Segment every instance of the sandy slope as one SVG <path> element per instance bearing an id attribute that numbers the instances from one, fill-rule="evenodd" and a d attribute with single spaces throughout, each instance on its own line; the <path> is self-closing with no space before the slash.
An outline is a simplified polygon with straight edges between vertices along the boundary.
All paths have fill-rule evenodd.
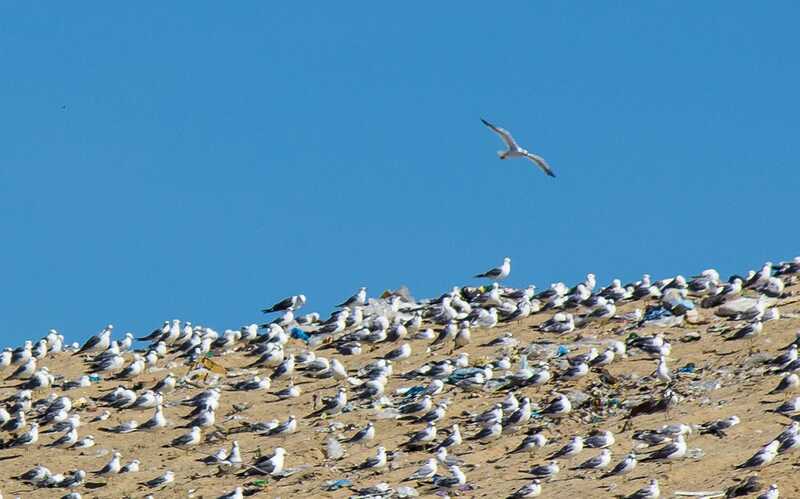
<path id="1" fill-rule="evenodd" d="M 268 478 L 258 497 L 347 497 L 352 491 L 323 492 L 325 481 L 347 477 L 360 487 L 385 481 L 395 485 L 413 472 L 430 453 L 401 451 L 384 473 L 352 471 L 352 467 L 374 453 L 374 448 L 350 447 L 344 460 L 327 463 L 321 450 L 332 420 L 358 428 L 373 417 L 373 409 L 358 410 L 332 419 L 301 419 L 299 431 L 285 439 L 265 437 L 244 432 L 224 437 L 225 441 L 202 444 L 191 453 L 163 446 L 185 430 L 172 428 L 162 432 L 119 435 L 105 433 L 99 429 L 133 418 L 141 422 L 150 417 L 151 411 L 123 411 L 114 413 L 107 422 L 88 424 L 88 420 L 101 410 L 89 400 L 118 384 L 108 380 L 91 387 L 68 392 L 72 398 L 85 397 L 90 402 L 81 411 L 84 422 L 79 435 L 94 434 L 99 444 L 85 451 L 54 450 L 41 446 L 55 439 L 45 434 L 33 448 L 0 450 L 0 489 L 8 497 L 61 497 L 62 489 L 33 489 L 10 478 L 41 462 L 57 473 L 72 469 L 97 470 L 108 461 L 111 448 L 121 451 L 124 463 L 136 457 L 142 461 L 142 471 L 132 476 L 117 476 L 108 480 L 89 477 L 89 486 L 78 489 L 87 497 L 143 497 L 148 491 L 136 483 L 156 476 L 169 468 L 177 473 L 175 485 L 153 493 L 157 497 L 187 497 L 192 489 L 195 497 L 215 497 L 253 478 L 240 478 L 232 474 L 217 477 L 217 468 L 198 463 L 196 459 L 238 439 L 248 460 L 279 445 L 288 450 L 287 467 L 310 466 L 296 474 L 278 481 Z M 677 390 L 687 396 L 671 413 L 669 421 L 695 424 L 736 414 L 743 420 L 725 439 L 694 433 L 689 439 L 690 448 L 701 448 L 705 455 L 699 460 L 686 459 L 670 466 L 642 463 L 628 478 L 597 480 L 598 473 L 580 473 L 567 469 L 597 453 L 588 449 L 576 457 L 561 461 L 562 471 L 554 482 L 546 483 L 541 497 L 612 497 L 634 491 L 654 476 L 661 481 L 662 497 L 671 497 L 675 490 L 718 490 L 749 474 L 732 468 L 781 431 L 789 419 L 765 412 L 786 397 L 765 395 L 780 379 L 774 375 L 754 375 L 761 367 L 741 368 L 749 354 L 747 341 L 723 342 L 718 332 L 708 332 L 709 327 L 731 324 L 701 310 L 701 318 L 707 323 L 663 330 L 673 343 L 670 366 L 674 369 L 693 361 L 699 369 L 696 373 L 682 377 Z M 466 442 L 454 452 L 475 467 L 466 473 L 473 490 L 460 492 L 463 496 L 504 497 L 531 478 L 524 472 L 532 465 L 544 462 L 544 456 L 517 456 L 493 462 L 524 438 L 520 433 L 486 445 Z M 304 395 L 290 402 L 276 402 L 274 396 L 264 392 L 224 392 L 218 416 L 218 428 L 228 431 L 241 427 L 242 423 L 284 418 L 291 413 L 302 417 L 311 412 L 313 394 L 331 395 L 333 380 L 311 381 L 299 376 Z M 600 414 L 588 423 L 577 417 L 556 423 L 532 419 L 532 425 L 546 424 L 551 443 L 545 450 L 549 453 L 561 446 L 570 435 L 586 434 L 593 428 L 614 430 L 618 442 L 612 447 L 614 464 L 632 449 L 632 429 L 655 428 L 665 423 L 664 414 L 636 418 L 630 431 L 619 433 L 626 410 L 612 409 L 612 413 Z M 473 331 L 472 344 L 465 348 L 473 360 L 496 357 L 495 349 L 478 346 L 508 330 L 524 343 L 542 341 L 570 344 L 578 338 L 625 338 L 614 333 L 622 326 L 618 323 L 595 326 L 559 338 L 533 330 L 533 326 L 553 315 L 548 311 L 510 326 Z M 441 441 L 449 424 L 460 421 L 465 437 L 476 432 L 475 426 L 466 422 L 465 413 L 484 409 L 505 394 L 468 395 L 449 386 L 441 396 L 453 399 L 447 419 L 438 425 Z M 783 497 L 800 497 L 800 480 L 795 473 L 796 453 L 780 456 L 760 474 L 766 484 L 778 482 Z M 764 334 L 754 342 L 754 350 L 773 354 L 793 339 L 800 320 L 791 318 L 765 323 Z M 394 451 L 409 431 L 421 429 L 423 425 L 376 418 L 377 442 Z M 607 370 L 614 375 L 648 375 L 655 369 L 655 361 L 639 356 L 616 362 Z M 601 385 L 601 393 L 616 393 L 618 400 L 637 399 L 652 391 L 644 384 L 621 382 L 616 386 Z M 61 354 L 43 364 L 73 380 L 84 369 L 77 357 Z M 415 352 L 395 373 L 411 369 L 432 358 L 441 358 L 449 353 L 449 347 L 426 355 L 424 341 L 411 341 Z M 387 345 L 357 357 L 339 357 L 351 370 L 397 346 Z M 688 388 L 692 381 L 718 379 L 723 386 L 711 392 L 694 392 Z M 220 362 L 230 369 L 245 365 L 251 359 L 237 352 L 220 358 Z M 537 402 L 545 402 L 553 386 L 538 391 L 532 387 L 519 391 Z M 184 424 L 180 417 L 190 408 L 175 406 L 165 409 L 173 425 Z M 599 382 L 593 374 L 567 386 L 585 390 Z M 135 380 L 149 387 L 164 375 L 166 371 L 146 374 Z M 185 387 L 166 398 L 171 402 L 198 392 L 199 388 Z M 800 303 L 783 300 L 782 313 L 800 313 Z M 229 421 L 222 421 L 236 403 L 250 406 Z M 690 331 L 702 333 L 699 341 L 685 343 L 677 340 Z M 395 377 L 390 381 L 387 391 L 415 383 Z M 429 485 L 410 483 L 423 495 L 435 492 Z M 0 394 L 4 398 L 14 392 L 7 381 Z M 652 334 L 663 329 L 647 328 L 636 331 L 639 335 Z M 187 373 L 187 367 L 177 365 L 170 370 L 180 375 Z M 272 392 L 284 387 L 285 381 L 273 384 Z M 337 434 L 350 435 L 355 431 L 348 429 Z M 621 306 L 622 311 L 642 304 Z"/>

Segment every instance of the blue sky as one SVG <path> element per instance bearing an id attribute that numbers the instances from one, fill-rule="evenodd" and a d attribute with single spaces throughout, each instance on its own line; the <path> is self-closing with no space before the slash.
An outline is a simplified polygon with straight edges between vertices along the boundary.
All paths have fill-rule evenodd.
<path id="1" fill-rule="evenodd" d="M 222 329 L 261 320 L 259 308 L 289 294 L 305 292 L 309 309 L 323 312 L 364 284 L 373 294 L 406 283 L 418 297 L 436 294 L 509 256 L 513 258 L 512 286 L 575 280 L 592 270 L 601 281 L 697 272 L 712 265 L 727 273 L 756 267 L 768 259 L 787 259 L 800 252 L 797 219 L 800 62 L 797 2 L 579 2 L 429 2 L 394 4 L 359 2 L 307 4 L 246 2 L 143 4 L 5 2 L 0 7 L 0 228 L 3 269 L 0 326 L 8 345 L 57 327 L 71 339 L 83 338 L 111 322 L 121 331 L 147 332 L 165 319 L 180 318 Z M 559 177 L 547 178 L 525 161 L 498 161 L 499 140 L 478 122 L 481 116 L 511 130 L 523 145 L 547 158 Z"/>

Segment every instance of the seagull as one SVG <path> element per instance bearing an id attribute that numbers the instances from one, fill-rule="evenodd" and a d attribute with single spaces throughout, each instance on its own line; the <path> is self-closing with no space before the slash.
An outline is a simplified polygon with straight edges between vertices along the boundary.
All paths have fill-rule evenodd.
<path id="1" fill-rule="evenodd" d="M 705 423 L 700 426 L 700 434 L 712 434 L 720 438 L 725 437 L 725 430 L 726 430 L 740 423 L 740 419 L 738 416 L 733 415 L 725 419 Z"/>
<path id="2" fill-rule="evenodd" d="M 767 394 L 771 394 L 770 395 L 793 390 L 800 386 L 800 376 L 794 373 L 791 373 L 784 376 L 776 387 Z"/>
<path id="3" fill-rule="evenodd" d="M 366 305 L 366 287 L 361 287 L 358 292 L 336 307 L 342 308 L 345 307 L 362 306 Z"/>
<path id="4" fill-rule="evenodd" d="M 634 453 L 629 453 L 626 457 L 615 466 L 612 470 L 605 474 L 600 477 L 602 479 L 607 478 L 613 476 L 618 476 L 626 474 L 633 470 L 636 466 L 637 462 L 636 457 Z"/>
<path id="5" fill-rule="evenodd" d="M 452 477 L 434 476 L 433 481 L 434 486 L 441 488 L 450 488 L 466 484 L 466 476 L 457 465 L 452 465 L 448 467 Z"/>
<path id="6" fill-rule="evenodd" d="M 424 446 L 435 440 L 437 433 L 437 428 L 433 422 L 428 422 L 425 428 L 419 431 L 417 431 L 411 434 L 408 441 L 400 446 L 413 447 Z"/>
<path id="7" fill-rule="evenodd" d="M 38 427 L 39 427 L 38 423 L 32 423 L 30 428 L 27 432 L 23 433 L 18 436 L 11 442 L 7 446 L 7 448 L 19 447 L 20 446 L 29 446 L 35 444 L 38 440 L 39 436 Z"/>
<path id="8" fill-rule="evenodd" d="M 486 278 L 495 281 L 495 282 L 504 280 L 508 277 L 511 271 L 511 257 L 505 257 L 501 266 L 493 268 L 483 273 L 475 275 L 474 278 Z"/>
<path id="9" fill-rule="evenodd" d="M 543 158 L 520 147 L 508 131 L 498 127 L 481 118 L 482 123 L 499 135 L 503 141 L 507 145 L 507 149 L 503 151 L 498 151 L 498 157 L 502 160 L 512 157 L 524 157 L 532 161 L 548 176 L 556 177 L 551 168 Z"/>
<path id="10" fill-rule="evenodd" d="M 134 459 L 129 463 L 121 467 L 119 472 L 120 474 L 129 473 L 134 473 L 139 471 L 140 460 Z"/>
<path id="11" fill-rule="evenodd" d="M 27 483 L 37 484 L 42 482 L 52 475 L 49 469 L 41 465 L 38 465 L 30 470 L 14 478 L 23 482 L 29 482 Z"/>
<path id="12" fill-rule="evenodd" d="M 367 458 L 364 462 L 357 466 L 357 469 L 372 469 L 381 468 L 385 467 L 387 463 L 387 459 L 386 450 L 384 447 L 378 447 L 377 451 L 375 456 Z"/>
<path id="13" fill-rule="evenodd" d="M 138 422 L 134 420 L 130 420 L 110 428 L 100 429 L 106 431 L 113 433 L 118 433 L 122 434 L 134 432 L 139 426 Z"/>
<path id="14" fill-rule="evenodd" d="M 297 431 L 297 423 L 296 419 L 294 415 L 290 415 L 288 419 L 282 423 L 266 432 L 265 435 L 272 436 L 284 436 L 289 435 Z"/>
<path id="15" fill-rule="evenodd" d="M 650 482 L 647 486 L 640 489 L 628 496 L 626 496 L 626 499 L 658 499 L 660 496 L 660 491 L 658 483 L 658 480 L 652 478 Z"/>
<path id="16" fill-rule="evenodd" d="M 553 460 L 550 463 L 533 467 L 529 472 L 537 478 L 545 479 L 554 477 L 560 470 L 557 461 Z"/>
<path id="17" fill-rule="evenodd" d="M 244 491 L 243 487 L 239 486 L 232 491 L 223 495 L 218 497 L 217 499 L 243 499 L 244 495 L 243 493 Z"/>
<path id="18" fill-rule="evenodd" d="M 117 452 L 112 453 L 112 458 L 104 467 L 97 471 L 93 472 L 93 474 L 101 476 L 105 476 L 119 473 L 121 468 L 121 453 Z"/>
<path id="19" fill-rule="evenodd" d="M 611 451 L 608 449 L 602 449 L 599 455 L 593 457 L 583 462 L 573 469 L 602 469 L 607 468 L 611 461 Z"/>
<path id="20" fill-rule="evenodd" d="M 780 441 L 774 440 L 763 447 L 755 454 L 746 461 L 736 467 L 737 469 L 750 468 L 760 468 L 770 463 L 776 456 L 778 452 L 778 448 L 780 445 Z"/>
<path id="21" fill-rule="evenodd" d="M 613 433 L 607 430 L 603 431 L 599 431 L 595 432 L 590 436 L 584 440 L 585 447 L 590 448 L 607 448 L 611 446 L 615 443 L 615 439 Z"/>
<path id="22" fill-rule="evenodd" d="M 560 417 L 566 415 L 571 411 L 572 407 L 571 403 L 565 395 L 556 392 L 556 396 L 544 410 L 540 414 L 552 417 Z"/>
<path id="23" fill-rule="evenodd" d="M 162 407 L 159 403 L 156 407 L 153 417 L 140 425 L 136 428 L 137 432 L 139 430 L 148 431 L 163 428 L 167 426 L 167 421 L 163 413 Z"/>
<path id="24" fill-rule="evenodd" d="M 145 485 L 150 488 L 155 488 L 163 486 L 173 482 L 175 478 L 174 472 L 168 470 L 162 475 L 158 477 L 152 479 L 146 482 L 142 483 L 142 485 Z"/>
<path id="25" fill-rule="evenodd" d="M 95 438 L 91 435 L 87 435 L 87 436 L 79 440 L 73 444 L 70 448 L 76 449 L 89 448 L 95 446 Z"/>
<path id="26" fill-rule="evenodd" d="M 524 452 L 529 452 L 533 451 L 538 448 L 541 448 L 545 446 L 547 442 L 547 439 L 541 432 L 526 436 L 522 442 L 514 449 L 509 454 L 514 454 Z"/>
<path id="27" fill-rule="evenodd" d="M 306 303 L 306 299 L 305 295 L 301 294 L 299 295 L 295 295 L 288 297 L 268 308 L 262 310 L 263 313 L 271 313 L 281 311 L 289 310 L 293 311 L 298 309 L 302 307 Z"/>
<path id="28" fill-rule="evenodd" d="M 49 444 L 47 444 L 47 447 L 59 447 L 64 448 L 73 446 L 78 440 L 78 436 L 77 429 L 73 427 L 72 429 L 67 432 L 62 436 L 56 440 Z"/>
<path id="29" fill-rule="evenodd" d="M 429 458 L 416 472 L 406 479 L 406 481 L 422 480 L 426 480 L 432 478 L 436 473 L 438 468 L 438 464 L 436 458 Z"/>
<path id="30" fill-rule="evenodd" d="M 519 489 L 509 496 L 509 499 L 520 499 L 525 498 L 536 497 L 541 494 L 541 486 L 539 480 L 534 480 L 530 483 L 525 485 Z"/>
<path id="31" fill-rule="evenodd" d="M 672 444 L 671 443 L 653 452 L 645 458 L 640 461 L 645 462 L 663 460 L 671 460 L 683 458 L 686 455 L 687 447 L 683 434 L 679 434 Z"/>
<path id="32" fill-rule="evenodd" d="M 368 422 L 367 425 L 351 437 L 344 442 L 352 444 L 357 443 L 361 443 L 366 445 L 367 442 L 373 440 L 375 436 L 375 430 L 373 422 Z"/>
<path id="33" fill-rule="evenodd" d="M 278 475 L 283 471 L 285 459 L 286 451 L 283 447 L 277 447 L 272 455 L 264 456 L 260 458 L 251 466 L 250 470 L 256 472 L 256 474 L 269 475 Z"/>
<path id="34" fill-rule="evenodd" d="M 169 446 L 181 448 L 186 448 L 194 446 L 200 443 L 201 439 L 201 428 L 197 426 L 192 426 L 189 432 L 186 433 L 175 438 L 170 442 Z"/>
<path id="35" fill-rule="evenodd" d="M 110 344 L 111 333 L 113 329 L 113 325 L 107 325 L 101 332 L 87 340 L 80 349 L 73 353 L 73 355 L 79 355 L 85 353 L 92 353 L 104 351 L 109 348 Z"/>
<path id="36" fill-rule="evenodd" d="M 571 457 L 576 455 L 582 451 L 584 446 L 583 438 L 579 436 L 575 436 L 566 444 L 560 449 L 547 458 L 550 460 L 566 457 Z"/>
<path id="37" fill-rule="evenodd" d="M 461 444 L 463 440 L 460 431 L 459 424 L 453 424 L 451 428 L 451 432 L 436 448 L 448 448 L 457 446 Z"/>
<path id="38" fill-rule="evenodd" d="M 756 499 L 779 499 L 780 496 L 777 484 L 772 484 L 767 491 L 757 497 Z"/>

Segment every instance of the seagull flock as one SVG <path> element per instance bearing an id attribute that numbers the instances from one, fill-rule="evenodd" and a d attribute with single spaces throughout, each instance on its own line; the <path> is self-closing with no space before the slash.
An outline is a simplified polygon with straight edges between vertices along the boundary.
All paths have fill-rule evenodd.
<path id="1" fill-rule="evenodd" d="M 325 318 L 320 313 L 299 313 L 307 302 L 305 295 L 292 295 L 262 310 L 269 319 L 219 333 L 208 327 L 172 319 L 138 339 L 129 332 L 115 340 L 111 324 L 82 344 L 68 344 L 57 330 L 0 353 L 4 395 L 0 405 L 0 458 L 7 495 L 23 497 L 42 488 L 45 498 L 194 496 L 207 483 L 237 484 L 218 497 L 232 499 L 267 492 L 283 484 L 304 485 L 317 475 L 331 478 L 313 495 L 348 487 L 356 497 L 412 497 L 424 494 L 506 497 L 561 497 L 571 478 L 589 479 L 593 497 L 667 498 L 673 466 L 710 458 L 703 449 L 730 443 L 725 452 L 746 455 L 718 476 L 705 477 L 721 490 L 696 493 L 673 490 L 672 494 L 730 498 L 756 493 L 762 499 L 780 498 L 779 483 L 764 484 L 757 475 L 800 447 L 800 383 L 800 330 L 787 345 L 771 345 L 796 315 L 787 311 L 800 276 L 800 257 L 722 280 L 714 268 L 689 278 L 677 276 L 655 281 L 648 275 L 625 285 L 618 278 L 602 288 L 593 273 L 573 286 L 558 282 L 539 292 L 534 285 L 513 289 L 500 284 L 512 274 L 510 257 L 500 265 L 474 276 L 487 284 L 455 287 L 436 298 L 415 300 L 405 287 L 370 298 L 363 286 Z M 748 414 L 725 413 L 734 389 L 718 400 L 713 393 L 735 383 L 768 385 Z M 681 367 L 676 352 L 697 342 L 718 340 L 715 346 Z M 767 422 L 780 426 L 774 437 L 750 427 Z M 516 479 L 498 479 L 489 492 L 485 479 L 513 472 Z M 17 470 L 14 463 L 36 455 L 37 465 Z M 705 412 L 720 416 L 691 422 L 680 421 Z M 266 412 L 280 417 L 266 421 L 255 416 Z"/>

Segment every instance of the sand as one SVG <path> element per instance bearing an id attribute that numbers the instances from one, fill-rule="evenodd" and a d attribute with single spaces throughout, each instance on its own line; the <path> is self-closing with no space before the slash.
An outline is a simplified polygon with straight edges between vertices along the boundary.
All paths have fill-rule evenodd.
<path id="1" fill-rule="evenodd" d="M 345 497 L 353 494 L 352 490 L 324 491 L 325 481 L 347 478 L 358 488 L 385 482 L 396 486 L 430 456 L 430 452 L 400 450 L 384 472 L 352 470 L 381 445 L 393 451 L 423 424 L 375 418 L 375 409 L 361 409 L 328 419 L 301 419 L 297 433 L 281 439 L 236 431 L 246 423 L 284 418 L 291 414 L 301 418 L 312 412 L 312 396 L 334 394 L 336 381 L 311 380 L 300 375 L 295 380 L 304 392 L 298 399 L 279 401 L 270 393 L 285 387 L 288 381 L 275 382 L 269 392 L 224 392 L 217 413 L 218 441 L 203 443 L 189 452 L 164 446 L 187 430 L 175 428 L 190 408 L 168 404 L 199 392 L 201 387 L 185 386 L 167 396 L 166 415 L 173 426 L 160 432 L 117 435 L 100 430 L 130 419 L 145 421 L 153 411 L 115 410 L 109 420 L 98 423 L 87 422 L 102 409 L 91 400 L 121 383 L 111 380 L 67 392 L 74 400 L 83 396 L 88 403 L 78 411 L 83 416 L 79 436 L 95 435 L 97 446 L 83 450 L 50 449 L 42 446 L 56 439 L 56 434 L 42 435 L 38 443 L 30 448 L 0 449 L 0 490 L 8 497 L 59 497 L 68 492 L 63 489 L 35 489 L 11 478 L 40 463 L 61 474 L 73 469 L 98 470 L 109 460 L 112 449 L 122 453 L 124 463 L 136 458 L 142 461 L 140 473 L 103 478 L 88 475 L 87 484 L 77 489 L 85 497 L 143 497 L 152 491 L 138 484 L 171 469 L 177 474 L 175 484 L 152 492 L 155 497 L 215 497 L 253 480 L 264 480 L 249 489 L 258 497 Z M 659 478 L 663 497 L 672 497 L 675 491 L 720 490 L 753 473 L 734 469 L 782 430 L 791 420 L 765 411 L 789 397 L 767 395 L 781 376 L 762 373 L 763 366 L 743 367 L 750 356 L 748 341 L 724 342 L 717 328 L 741 325 L 714 316 L 711 310 L 700 310 L 700 324 L 665 329 L 648 327 L 635 331 L 641 336 L 663 331 L 673 344 L 669 365 L 673 370 L 694 362 L 697 372 L 679 376 L 675 390 L 687 396 L 665 417 L 664 413 L 637 417 L 628 431 L 621 432 L 627 410 L 618 408 L 587 423 L 576 417 L 553 423 L 532 418 L 530 428 L 543 425 L 551 443 L 537 455 L 517 455 L 494 462 L 523 439 L 523 431 L 487 444 L 465 442 L 453 452 L 467 463 L 466 474 L 472 489 L 451 493 L 468 497 L 505 497 L 532 478 L 525 472 L 559 447 L 572 435 L 589 433 L 592 429 L 609 429 L 616 434 L 612 465 L 633 449 L 632 430 L 658 427 L 668 422 L 696 424 L 737 414 L 742 421 L 722 439 L 696 432 L 688 437 L 688 447 L 702 449 L 703 458 L 681 460 L 669 465 L 642 463 L 627 477 L 599 480 L 600 473 L 569 470 L 598 451 L 590 449 L 560 463 L 562 471 L 554 480 L 544 483 L 541 497 L 612 497 L 628 494 L 645 485 L 650 478 Z M 592 326 L 561 336 L 535 331 L 535 325 L 553 316 L 547 311 L 510 325 L 473 330 L 472 343 L 460 351 L 469 352 L 472 360 L 497 357 L 497 349 L 479 346 L 509 330 L 523 344 L 542 341 L 568 345 L 579 339 L 625 339 L 619 321 Z M 279 481 L 269 477 L 240 477 L 233 473 L 218 475 L 218 468 L 196 461 L 235 440 L 240 442 L 246 463 L 278 446 L 288 449 L 286 467 L 303 469 Z M 458 421 L 465 438 L 479 430 L 464 414 L 480 411 L 505 398 L 505 393 L 468 394 L 448 385 L 445 392 L 434 399 L 449 398 L 452 402 L 446 419 L 438 424 L 440 442 L 448 426 Z M 327 462 L 322 449 L 332 422 L 346 425 L 333 435 L 349 436 L 371 419 L 376 423 L 377 437 L 370 447 L 348 446 L 346 456 L 338 462 Z M 766 486 L 778 482 L 782 497 L 800 497 L 800 480 L 795 472 L 796 454 L 779 455 L 772 464 L 757 472 Z M 753 353 L 777 354 L 800 330 L 800 319 L 790 318 L 765 323 L 763 334 L 752 343 Z M 450 347 L 426 354 L 427 341 L 412 340 L 413 356 L 396 367 L 386 393 L 403 386 L 428 383 L 404 380 L 397 375 L 432 359 L 448 356 Z M 651 374 L 657 361 L 636 355 L 614 362 L 607 370 L 616 377 Z M 86 366 L 79 357 L 58 353 L 41 363 L 70 380 L 77 378 Z M 620 382 L 616 386 L 600 385 L 600 390 L 620 400 L 638 400 L 654 391 L 646 384 Z M 359 356 L 344 357 L 331 350 L 320 351 L 322 355 L 339 358 L 351 371 L 397 346 L 389 343 Z M 253 359 L 239 352 L 214 358 L 233 372 Z M 551 383 L 541 389 L 525 388 L 517 392 L 543 405 L 556 385 Z M 560 384 L 561 388 L 586 390 L 600 382 L 594 373 L 577 381 Z M 166 370 L 140 375 L 134 382 L 149 388 L 166 374 Z M 707 392 L 690 390 L 691 382 L 717 379 L 722 386 Z M 778 301 L 783 315 L 800 313 L 800 304 L 791 297 Z M 424 496 L 437 492 L 429 484 L 406 482 Z M 14 393 L 17 382 L 5 382 L 0 394 L 4 398 Z M 701 333 L 699 341 L 680 342 L 689 331 Z M 169 369 L 179 376 L 188 372 L 188 367 L 178 364 Z M 244 404 L 248 407 L 231 418 L 234 405 Z M 300 351 L 304 345 L 292 339 L 289 350 Z M 643 304 L 638 302 L 620 306 L 620 313 Z M 33 397 L 46 397 L 50 389 Z"/>

